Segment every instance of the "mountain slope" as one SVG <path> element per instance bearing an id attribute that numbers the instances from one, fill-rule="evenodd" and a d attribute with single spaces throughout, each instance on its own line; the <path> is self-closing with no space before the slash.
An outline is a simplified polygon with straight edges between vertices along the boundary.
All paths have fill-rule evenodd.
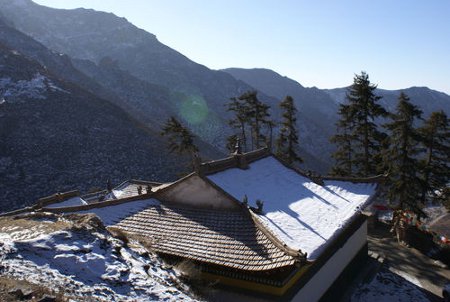
<path id="1" fill-rule="evenodd" d="M 0 212 L 9 210 L 32 203 L 37 198 L 59 191 L 77 189 L 84 191 L 94 187 L 103 187 L 109 178 L 114 184 L 128 177 L 168 180 L 173 178 L 178 171 L 184 168 L 176 157 L 165 154 L 166 144 L 157 134 L 137 123 L 118 107 L 70 83 L 62 81 L 39 63 L 26 57 L 17 51 L 0 44 L 0 142 Z"/>
<path id="2" fill-rule="evenodd" d="M 72 60 L 69 56 L 60 54 L 49 50 L 42 44 L 34 40 L 8 25 L 4 22 L 10 23 L 0 15 L 0 41 L 10 48 L 17 50 L 28 57 L 37 61 L 48 69 L 61 79 L 74 83 L 86 90 L 110 101 L 138 117 L 142 115 L 141 121 L 145 123 L 149 126 L 158 126 L 172 114 L 166 110 L 166 104 L 160 100 L 165 100 L 169 98 L 170 92 L 163 87 L 143 82 L 121 70 L 114 64 L 104 60 L 98 65 L 89 61 L 83 60 Z M 158 119 L 148 119 L 152 116 Z"/>
<path id="3" fill-rule="evenodd" d="M 190 60 L 181 54 L 158 41 L 155 36 L 136 27 L 124 19 L 111 14 L 84 9 L 66 10 L 53 9 L 38 5 L 28 0 L 0 0 L 0 11 L 10 22 L 17 29 L 27 34 L 51 49 L 68 55 L 75 60 L 88 60 L 98 65 L 103 61 L 111 61 L 116 63 L 118 68 L 143 81 L 165 87 L 171 92 L 169 102 L 174 114 L 191 127 L 193 131 L 203 139 L 217 146 L 224 146 L 224 134 L 227 130 L 226 121 L 227 114 L 224 104 L 231 98 L 253 88 L 248 85 L 235 79 L 227 73 L 211 70 Z"/>
<path id="4" fill-rule="evenodd" d="M 380 104 L 385 107 L 388 111 L 393 112 L 397 104 L 398 97 L 402 91 L 410 97 L 412 103 L 420 108 L 424 111 L 423 117 L 427 118 L 434 111 L 443 110 L 450 116 L 450 96 L 444 93 L 425 87 L 411 87 L 409 88 L 394 90 L 377 89 L 376 94 L 382 97 Z M 323 90 L 337 103 L 345 102 L 345 96 L 348 88 L 337 88 L 335 89 L 331 89 Z"/>
<path id="5" fill-rule="evenodd" d="M 298 110 L 298 119 L 300 142 L 301 147 L 305 149 L 310 153 L 316 156 L 325 163 L 329 162 L 330 155 L 335 148 L 329 143 L 328 138 L 333 134 L 335 127 L 335 123 L 337 119 L 336 114 L 338 106 L 329 95 L 316 88 L 305 88 L 297 82 L 286 77 L 283 77 L 274 71 L 266 69 L 252 69 L 231 68 L 223 70 L 236 78 L 245 82 L 268 95 L 281 100 L 287 95 L 292 96 Z M 326 164 L 325 171 L 330 165 Z"/>
<path id="6" fill-rule="evenodd" d="M 211 70 L 188 59 L 184 56 L 157 41 L 155 36 L 137 28 L 123 19 L 110 14 L 83 9 L 69 10 L 58 10 L 37 5 L 27 0 L 17 1 L 9 1 L 1 0 L 0 9 L 14 26 L 54 50 L 70 55 L 74 66 L 95 81 L 103 88 L 111 92 L 119 99 L 116 103 L 142 122 L 150 126 L 159 125 L 170 115 L 176 116 L 191 128 L 194 133 L 207 142 L 224 151 L 225 137 L 231 133 L 227 123 L 230 113 L 225 110 L 230 97 L 234 97 L 254 88 L 224 72 Z M 324 171 L 324 165 L 305 150 L 302 155 L 307 159 L 307 168 Z M 279 118 L 278 99 L 259 93 L 259 98 L 272 106 L 272 113 L 275 118 Z"/>

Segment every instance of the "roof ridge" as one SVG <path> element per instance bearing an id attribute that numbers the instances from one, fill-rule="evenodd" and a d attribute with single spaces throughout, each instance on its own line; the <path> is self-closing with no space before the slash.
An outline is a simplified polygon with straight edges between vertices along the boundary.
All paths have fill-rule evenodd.
<path id="1" fill-rule="evenodd" d="M 316 182 L 316 177 L 313 176 L 312 173 L 310 173 L 306 172 L 301 169 L 290 164 L 281 158 L 276 155 L 277 154 L 272 154 L 273 157 L 284 166 L 287 168 L 292 170 L 298 174 L 304 177 L 309 179 L 314 182 Z"/>
<path id="2" fill-rule="evenodd" d="M 128 181 L 128 182 L 138 184 L 146 184 L 153 185 L 151 184 L 157 185 L 161 185 L 164 183 L 158 182 L 145 180 L 137 179 L 131 179 L 129 180 Z"/>
<path id="3" fill-rule="evenodd" d="M 45 207 L 41 207 L 36 209 L 37 211 L 57 213 L 75 212 L 82 211 L 92 210 L 93 209 L 119 205 L 125 203 L 141 200 L 145 200 L 152 199 L 156 200 L 161 203 L 161 201 L 154 197 L 154 192 L 149 194 L 145 194 L 128 197 L 108 200 L 82 205 L 69 206 L 52 208 Z"/>
<path id="4" fill-rule="evenodd" d="M 299 259 L 300 262 L 306 262 L 307 257 L 307 253 L 303 253 L 301 250 L 297 250 L 293 249 L 288 246 L 275 235 L 271 230 L 267 228 L 257 215 L 247 208 L 247 212 L 251 218 L 254 222 L 256 227 L 277 247 L 288 255 L 293 257 Z"/>
<path id="5" fill-rule="evenodd" d="M 198 176 L 198 173 L 196 172 L 192 172 L 178 179 L 173 182 L 168 183 L 167 186 L 164 187 L 154 192 L 155 194 L 155 196 L 159 196 L 161 194 L 165 192 L 174 186 L 184 181 L 189 178 L 193 177 L 194 176 Z"/>
<path id="6" fill-rule="evenodd" d="M 376 175 L 367 177 L 358 177 L 348 176 L 350 177 L 344 176 L 322 176 L 323 180 L 329 180 L 344 181 L 348 181 L 356 183 L 369 183 L 373 182 L 378 183 L 382 182 L 386 180 L 388 176 L 387 174 L 378 174 L 380 175 Z"/>
<path id="7" fill-rule="evenodd" d="M 210 161 L 206 162 L 200 164 L 200 169 L 203 174 L 207 175 L 223 171 L 232 168 L 237 168 L 243 164 L 242 160 L 247 164 L 251 163 L 258 160 L 272 155 L 271 151 L 266 147 L 240 154 L 234 154 L 225 158 Z"/>
<path id="8" fill-rule="evenodd" d="M 381 174 L 373 176 L 365 177 L 357 177 L 329 176 L 325 176 L 309 171 L 305 171 L 286 162 L 286 161 L 274 154 L 271 155 L 286 167 L 296 172 L 300 175 L 307 178 L 316 183 L 323 186 L 323 181 L 328 180 L 347 181 L 357 183 L 379 183 L 385 181 L 388 175 L 386 174 Z"/>
<path id="9" fill-rule="evenodd" d="M 170 203 L 164 202 L 161 200 L 155 197 L 152 198 L 160 201 L 160 206 L 163 207 L 171 209 L 175 209 L 186 210 L 194 212 L 211 212 L 223 214 L 225 215 L 231 213 L 240 213 L 242 209 L 238 208 L 222 209 L 213 208 L 193 207 L 189 205 L 185 204 L 177 203 Z"/>

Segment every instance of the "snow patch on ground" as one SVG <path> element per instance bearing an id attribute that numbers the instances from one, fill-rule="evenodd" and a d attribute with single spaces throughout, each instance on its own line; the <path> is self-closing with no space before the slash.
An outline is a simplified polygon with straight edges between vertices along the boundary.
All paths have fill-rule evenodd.
<path id="1" fill-rule="evenodd" d="M 46 234 L 42 234 L 35 238 L 16 240 L 8 233 L 4 232 L 0 233 L 0 275 L 15 278 L 25 279 L 30 282 L 63 292 L 68 296 L 77 297 L 91 297 L 96 301 L 193 301 L 191 297 L 182 292 L 179 288 L 185 286 L 178 282 L 178 277 L 173 270 L 165 268 L 162 262 L 154 255 L 145 252 L 142 246 L 134 242 L 132 248 L 124 246 L 122 242 L 112 237 L 106 232 L 94 232 L 83 230 L 66 229 Z"/>
<path id="2" fill-rule="evenodd" d="M 23 80 L 13 81 L 10 77 L 0 78 L 0 91 L 2 91 L 1 99 L 7 102 L 11 102 L 12 99 L 28 98 L 37 99 L 46 99 L 46 95 L 47 91 L 59 91 L 67 93 L 68 92 L 64 90 L 55 85 L 51 80 L 37 72 L 32 79 L 28 80 Z"/>
<path id="3" fill-rule="evenodd" d="M 308 259 L 313 260 L 318 257 L 332 237 L 336 236 L 339 232 L 354 215 L 368 200 L 375 191 L 375 184 L 354 183 L 339 181 L 326 181 L 324 186 L 320 186 L 309 179 L 286 167 L 273 157 L 268 157 L 249 164 L 249 169 L 245 170 L 236 168 L 230 169 L 207 176 L 213 182 L 240 201 L 247 195 L 249 204 L 253 206 L 258 199 L 264 202 L 263 211 L 265 215 L 258 215 L 262 221 L 273 233 L 290 247 L 308 253 Z"/>
<path id="4" fill-rule="evenodd" d="M 415 277 L 408 274 L 402 271 L 391 268 L 390 267 L 390 271 L 401 277 L 412 284 L 413 284 L 421 288 L 423 287 L 420 281 L 416 278 Z"/>
<path id="5" fill-rule="evenodd" d="M 387 270 L 383 270 L 378 273 L 372 281 L 371 283 L 359 286 L 353 294 L 351 298 L 351 302 L 381 302 L 379 301 L 388 302 L 425 302 L 429 300 L 419 287 L 409 280 L 416 279 L 409 276 L 407 280 L 404 273 L 403 276 L 399 276 Z"/>

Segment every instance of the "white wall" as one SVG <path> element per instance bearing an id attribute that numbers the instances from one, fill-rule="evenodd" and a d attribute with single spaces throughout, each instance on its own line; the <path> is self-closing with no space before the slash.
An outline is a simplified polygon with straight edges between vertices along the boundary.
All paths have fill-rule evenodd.
<path id="1" fill-rule="evenodd" d="M 341 273 L 366 243 L 367 241 L 367 220 L 360 227 L 347 241 L 321 268 L 299 292 L 294 297 L 291 301 L 298 301 L 309 302 L 318 301 L 321 297 L 333 283 Z"/>

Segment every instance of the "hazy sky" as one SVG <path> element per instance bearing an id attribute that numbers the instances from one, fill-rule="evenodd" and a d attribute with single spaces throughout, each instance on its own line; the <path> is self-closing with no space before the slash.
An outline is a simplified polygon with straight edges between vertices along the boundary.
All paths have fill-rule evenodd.
<path id="1" fill-rule="evenodd" d="M 371 81 L 386 89 L 396 89 L 414 86 L 426 86 L 450 94 L 450 0 L 378 0 L 372 1 L 352 0 L 306 1 L 292 0 L 157 0 L 33 0 L 39 4 L 60 8 L 73 8 L 82 7 L 111 12 L 156 35 L 160 41 L 197 62 L 213 69 L 232 67 L 255 68 L 270 68 L 283 75 L 294 79 L 305 86 L 315 86 L 321 88 L 332 88 L 346 86 L 352 83 L 353 75 L 364 70 L 369 74 Z"/>

